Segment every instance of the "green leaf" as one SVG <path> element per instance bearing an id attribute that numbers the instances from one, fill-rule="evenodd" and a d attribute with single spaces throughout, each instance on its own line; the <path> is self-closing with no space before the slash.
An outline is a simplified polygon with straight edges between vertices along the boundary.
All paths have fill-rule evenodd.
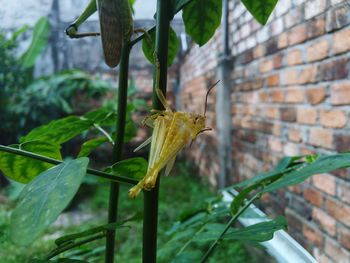
<path id="1" fill-rule="evenodd" d="M 83 118 L 85 118 L 96 124 L 101 125 L 114 125 L 116 121 L 117 117 L 117 115 L 115 111 L 112 111 L 106 107 L 100 107 L 100 108 L 90 111 L 89 112 L 85 114 Z"/>
<path id="2" fill-rule="evenodd" d="M 205 44 L 210 40 L 221 23 L 222 9 L 222 0 L 194 0 L 189 3 L 183 8 L 183 15 L 182 15 L 185 26 L 186 32 L 199 46 L 203 46 Z"/>
<path id="3" fill-rule="evenodd" d="M 298 168 L 300 166 L 296 165 L 294 166 L 295 161 L 300 159 L 301 157 L 302 156 L 298 156 L 296 157 L 286 157 L 282 158 L 274 169 L 270 171 L 261 173 L 255 176 L 237 184 L 233 186 L 236 187 L 241 188 L 253 184 L 258 183 L 262 183 L 273 179 L 276 177 L 280 176 L 284 173 L 286 172 L 290 172 L 292 168 L 291 169 L 292 165 L 294 169 Z"/>
<path id="4" fill-rule="evenodd" d="M 134 157 L 136 158 L 132 158 L 121 161 L 116 163 L 110 168 L 105 171 L 108 172 L 118 176 L 122 176 L 132 178 L 138 179 L 142 179 L 146 174 L 147 172 L 147 168 L 148 164 L 146 160 L 140 157 Z"/>
<path id="5" fill-rule="evenodd" d="M 0 152 L 0 169 L 6 177 L 21 183 L 27 183 L 39 174 L 44 171 L 52 167 L 53 165 L 41 161 L 26 157 L 10 153 Z M 35 141 L 29 141 L 19 145 L 12 145 L 11 147 L 24 150 L 56 159 L 61 160 L 60 147 L 59 145 L 43 141 L 33 140 Z"/>
<path id="6" fill-rule="evenodd" d="M 279 0 L 258 0 L 260 1 L 254 0 L 242 0 L 242 2 L 247 9 L 254 17 L 260 24 L 264 25 L 267 23 L 268 19 L 275 7 L 278 1 Z"/>
<path id="7" fill-rule="evenodd" d="M 233 200 L 231 203 L 230 208 L 231 214 L 234 215 L 238 212 L 241 206 L 246 198 L 249 194 L 251 192 L 261 186 L 261 185 L 262 184 L 258 183 L 250 186 L 249 186 L 241 191 L 239 193 Z"/>
<path id="8" fill-rule="evenodd" d="M 64 258 L 59 258 L 61 259 L 53 260 L 48 260 L 34 259 L 30 260 L 30 263 L 89 263 L 86 261 L 78 260 L 74 259 Z"/>
<path id="9" fill-rule="evenodd" d="M 93 124 L 90 120 L 77 117 L 78 116 L 69 116 L 64 118 L 52 121 L 49 124 L 38 127 L 34 129 L 26 135 L 20 139 L 21 143 L 33 140 L 38 140 L 55 143 L 57 144 L 61 144 L 69 140 L 82 133 L 86 130 L 90 128 Z"/>
<path id="10" fill-rule="evenodd" d="M 5 49 L 17 40 L 18 36 L 19 36 L 28 30 L 30 28 L 26 25 L 24 26 L 23 26 L 15 31 L 11 36 L 1 47 L 3 49 Z"/>
<path id="11" fill-rule="evenodd" d="M 259 223 L 243 228 L 238 229 L 236 228 L 232 228 L 224 235 L 223 239 L 228 240 L 237 240 L 259 242 L 263 242 L 272 239 L 274 232 L 283 229 L 287 229 L 287 223 L 283 216 L 278 216 L 275 220 Z M 201 242 L 207 242 L 216 240 L 221 234 L 225 230 L 225 225 L 217 224 L 208 224 L 205 230 L 194 237 L 194 241 Z"/>
<path id="12" fill-rule="evenodd" d="M 126 143 L 130 141 L 135 137 L 137 133 L 137 129 L 135 123 L 130 119 L 131 120 L 127 120 L 127 122 L 125 126 L 124 141 Z"/>
<path id="13" fill-rule="evenodd" d="M 305 165 L 299 169 L 294 170 L 290 173 L 286 174 L 278 180 L 267 186 L 263 191 L 268 192 L 284 187 L 294 185 L 302 182 L 311 176 L 316 174 L 327 173 L 334 170 L 342 168 L 350 167 L 350 153 L 342 153 L 338 154 L 326 156 L 322 156 L 317 159 L 313 162 Z"/>
<path id="14" fill-rule="evenodd" d="M 48 19 L 44 17 L 41 17 L 37 22 L 34 27 L 33 31 L 33 35 L 31 43 L 29 47 L 26 51 L 21 57 L 20 59 L 22 63 L 23 67 L 31 67 L 34 65 L 37 58 L 41 53 L 47 44 L 49 36 L 50 36 L 50 25 Z"/>
<path id="15" fill-rule="evenodd" d="M 79 153 L 78 157 L 86 157 L 90 155 L 90 153 L 101 145 L 109 141 L 107 137 L 98 137 L 100 138 L 95 138 L 87 141 L 82 144 L 81 149 Z"/>
<path id="16" fill-rule="evenodd" d="M 15 244 L 26 246 L 33 242 L 45 229 L 49 225 L 53 222 L 69 203 L 77 191 L 85 175 L 89 159 L 85 157 L 77 159 L 66 161 L 42 173 L 24 187 L 19 198 L 19 202 L 11 215 L 10 236 L 12 240 Z"/>
<path id="17" fill-rule="evenodd" d="M 174 15 L 182 9 L 183 9 L 185 5 L 194 0 L 176 0 L 175 5 L 174 11 L 175 9 Z"/>
<path id="18" fill-rule="evenodd" d="M 148 60 L 150 63 L 155 64 L 154 52 L 155 48 L 155 30 L 150 30 L 152 31 L 148 33 L 149 37 L 147 35 L 143 38 L 142 45 L 142 49 L 145 56 Z M 167 64 L 168 62 L 168 67 L 171 66 L 176 56 L 179 46 L 179 41 L 175 32 L 171 27 L 169 32 L 168 53 L 168 59 Z"/>

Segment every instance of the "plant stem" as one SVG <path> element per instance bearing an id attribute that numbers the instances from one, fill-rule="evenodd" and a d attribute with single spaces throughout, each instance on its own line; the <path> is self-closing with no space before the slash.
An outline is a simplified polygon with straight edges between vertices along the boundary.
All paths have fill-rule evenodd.
<path id="1" fill-rule="evenodd" d="M 200 263 L 204 263 L 209 257 L 213 250 L 214 250 L 218 243 L 223 237 L 229 229 L 231 226 L 239 217 L 254 201 L 260 198 L 261 194 L 261 192 L 260 192 L 256 194 L 255 194 L 253 198 L 242 207 L 230 220 L 227 224 L 224 230 L 221 234 L 211 245 L 202 258 L 200 262 Z"/>
<path id="2" fill-rule="evenodd" d="M 105 237 L 105 233 L 101 233 L 80 241 L 75 243 L 75 242 L 70 243 L 61 247 L 58 247 L 49 254 L 46 258 L 46 260 L 48 260 L 64 252 L 73 248 L 78 247 L 84 244 L 89 243 L 98 239 Z"/>
<path id="3" fill-rule="evenodd" d="M 57 165 L 61 164 L 63 161 L 37 154 L 23 150 L 10 147 L 6 146 L 0 145 L 0 151 L 22 156 L 48 163 L 52 164 Z M 125 184 L 129 184 L 134 185 L 138 183 L 138 181 L 134 179 L 125 177 L 112 175 L 108 173 L 93 169 L 89 168 L 88 168 L 86 173 L 96 176 L 110 180 L 120 183 Z"/>
<path id="4" fill-rule="evenodd" d="M 116 126 L 116 132 L 115 144 L 113 148 L 113 156 L 112 159 L 114 164 L 122 159 L 122 154 L 124 142 L 125 127 L 126 123 L 127 105 L 128 74 L 129 58 L 131 47 L 130 43 L 125 43 L 122 49 L 121 58 L 119 69 L 119 76 L 118 99 L 118 110 L 117 114 L 118 116 Z M 119 191 L 119 183 L 115 182 L 111 182 L 110 187 L 109 201 L 108 216 L 108 223 L 114 223 L 117 219 Z M 106 246 L 105 263 L 113 263 L 114 261 L 115 230 L 108 230 L 106 233 Z"/>
<path id="5" fill-rule="evenodd" d="M 154 109 L 163 110 L 162 106 L 156 94 L 155 89 L 158 88 L 166 95 L 167 81 L 167 69 L 168 47 L 169 30 L 172 8 L 172 0 L 158 0 L 157 3 L 156 26 L 156 37 L 155 50 L 159 63 L 159 76 L 157 76 L 158 68 L 155 66 L 154 70 L 153 85 L 153 95 L 152 100 Z M 144 210 L 143 233 L 143 252 L 142 254 L 144 263 L 155 263 L 157 259 L 157 236 L 158 214 L 159 188 L 160 180 L 158 177 L 155 187 L 150 191 L 144 191 Z"/>

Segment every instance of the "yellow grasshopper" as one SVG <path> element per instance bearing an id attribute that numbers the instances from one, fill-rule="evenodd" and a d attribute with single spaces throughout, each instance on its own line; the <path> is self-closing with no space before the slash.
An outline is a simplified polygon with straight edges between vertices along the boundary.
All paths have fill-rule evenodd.
<path id="1" fill-rule="evenodd" d="M 218 82 L 217 82 L 207 91 L 205 102 L 205 109 L 203 115 L 183 112 L 178 112 L 172 111 L 161 90 L 157 88 L 156 93 L 165 110 L 163 111 L 154 110 L 151 115 L 145 118 L 144 123 L 148 126 L 153 127 L 153 131 L 152 136 L 138 147 L 135 151 L 136 151 L 145 146 L 151 142 L 149 161 L 147 173 L 144 178 L 139 181 L 139 183 L 129 190 L 129 197 L 136 198 L 142 189 L 149 190 L 155 187 L 156 180 L 159 172 L 166 166 L 165 175 L 169 174 L 174 164 L 176 156 L 180 150 L 186 146 L 190 140 L 195 140 L 198 135 L 203 132 L 212 129 L 207 127 L 206 126 L 206 117 L 205 115 L 208 95 L 210 91 Z"/>

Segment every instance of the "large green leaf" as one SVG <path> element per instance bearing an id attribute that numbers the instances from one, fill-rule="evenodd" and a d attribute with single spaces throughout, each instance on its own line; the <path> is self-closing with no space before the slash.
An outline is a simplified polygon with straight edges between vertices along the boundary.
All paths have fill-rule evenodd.
<path id="1" fill-rule="evenodd" d="M 61 259 L 53 260 L 48 260 L 34 259 L 30 260 L 30 262 L 28 263 L 89 263 L 86 261 L 73 259 L 65 258 L 59 258 Z"/>
<path id="2" fill-rule="evenodd" d="M 176 0 L 175 3 L 174 11 L 174 15 L 182 9 L 183 9 L 185 5 L 194 0 Z"/>
<path id="3" fill-rule="evenodd" d="M 121 161 L 116 163 L 110 168 L 105 172 L 109 172 L 115 174 L 113 175 L 128 177 L 137 179 L 141 179 L 142 178 L 146 175 L 147 169 L 148 164 L 146 160 L 140 157 L 134 157 L 136 158 L 132 158 Z"/>
<path id="4" fill-rule="evenodd" d="M 268 19 L 275 7 L 278 1 L 279 0 L 242 0 L 242 2 L 250 13 L 251 13 L 258 22 L 264 25 L 265 25 L 268 20 Z"/>
<path id="5" fill-rule="evenodd" d="M 42 173 L 24 187 L 20 195 L 18 203 L 11 216 L 10 235 L 13 242 L 19 245 L 28 245 L 35 240 L 35 238 L 45 230 L 45 228 L 53 222 L 69 203 L 77 191 L 85 175 L 89 159 L 85 157 L 77 159 L 65 161 L 61 164 L 54 167 Z"/>
<path id="6" fill-rule="evenodd" d="M 4 152 L 0 152 L 0 169 L 4 174 L 6 176 L 13 180 L 23 183 L 27 183 L 39 174 L 53 166 L 54 165 L 50 164 L 30 158 L 10 153 Z M 49 157 L 56 159 L 61 160 L 60 147 L 59 145 L 43 141 L 33 140 L 35 141 L 30 141 L 17 145 L 10 146 L 11 147 L 31 152 Z"/>
<path id="7" fill-rule="evenodd" d="M 350 153 L 343 153 L 339 154 L 331 155 L 327 156 L 323 156 L 319 158 L 315 161 L 311 163 L 304 165 L 302 168 L 294 170 L 290 173 L 286 174 L 278 180 L 269 185 L 265 189 L 264 187 L 264 192 L 269 192 L 280 188 L 297 184 L 302 182 L 311 176 L 317 174 L 326 173 L 338 169 L 343 168 L 350 167 Z"/>
<path id="8" fill-rule="evenodd" d="M 232 228 L 224 235 L 223 239 L 228 240 L 240 240 L 258 242 L 263 242 L 272 239 L 274 232 L 283 229 L 287 229 L 287 223 L 283 216 L 279 216 L 274 220 L 259 223 L 243 228 Z M 194 241 L 200 242 L 204 242 L 213 241 L 217 239 L 225 229 L 225 225 L 219 224 L 208 224 L 203 232 L 198 234 L 194 237 Z"/>
<path id="9" fill-rule="evenodd" d="M 146 36 L 144 37 L 142 43 L 142 49 L 145 56 L 150 62 L 150 63 L 155 64 L 154 49 L 155 51 L 155 30 L 150 30 L 152 31 L 148 34 L 149 36 L 150 37 Z M 179 46 L 179 41 L 175 32 L 171 27 L 169 32 L 168 53 L 168 59 L 167 64 L 168 62 L 168 67 L 171 66 L 176 56 Z"/>
<path id="10" fill-rule="evenodd" d="M 222 8 L 222 0 L 194 0 L 184 6 L 183 11 L 183 20 L 185 25 L 186 33 L 191 36 L 194 41 L 201 46 L 208 42 L 214 34 L 216 30 L 221 24 Z"/>
<path id="11" fill-rule="evenodd" d="M 80 134 L 91 127 L 93 125 L 92 121 L 88 120 L 89 119 L 80 118 L 76 116 L 69 116 L 64 118 L 52 121 L 48 124 L 39 127 L 34 129 L 25 136 L 20 139 L 21 143 L 33 140 L 40 140 L 48 142 L 52 142 L 57 144 L 61 144 L 67 141 Z"/>
<path id="12" fill-rule="evenodd" d="M 87 141 L 82 144 L 81 149 L 79 153 L 78 157 L 85 157 L 90 155 L 90 153 L 101 145 L 109 141 L 107 137 L 98 137 L 100 138 L 95 138 Z"/>
<path id="13" fill-rule="evenodd" d="M 47 44 L 50 33 L 50 25 L 48 19 L 45 17 L 41 17 L 34 26 L 33 33 L 32 41 L 29 47 L 26 51 L 21 57 L 20 59 L 24 67 L 31 67 L 34 65 L 37 58 L 41 53 Z"/>

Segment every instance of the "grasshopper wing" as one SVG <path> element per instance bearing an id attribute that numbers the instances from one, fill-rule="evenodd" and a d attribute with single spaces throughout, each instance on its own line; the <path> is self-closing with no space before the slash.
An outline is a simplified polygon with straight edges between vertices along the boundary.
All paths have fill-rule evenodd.
<path id="1" fill-rule="evenodd" d="M 135 152 L 136 152 L 145 147 L 149 144 L 150 144 L 152 140 L 152 136 L 147 139 L 136 148 L 132 151 Z"/>

